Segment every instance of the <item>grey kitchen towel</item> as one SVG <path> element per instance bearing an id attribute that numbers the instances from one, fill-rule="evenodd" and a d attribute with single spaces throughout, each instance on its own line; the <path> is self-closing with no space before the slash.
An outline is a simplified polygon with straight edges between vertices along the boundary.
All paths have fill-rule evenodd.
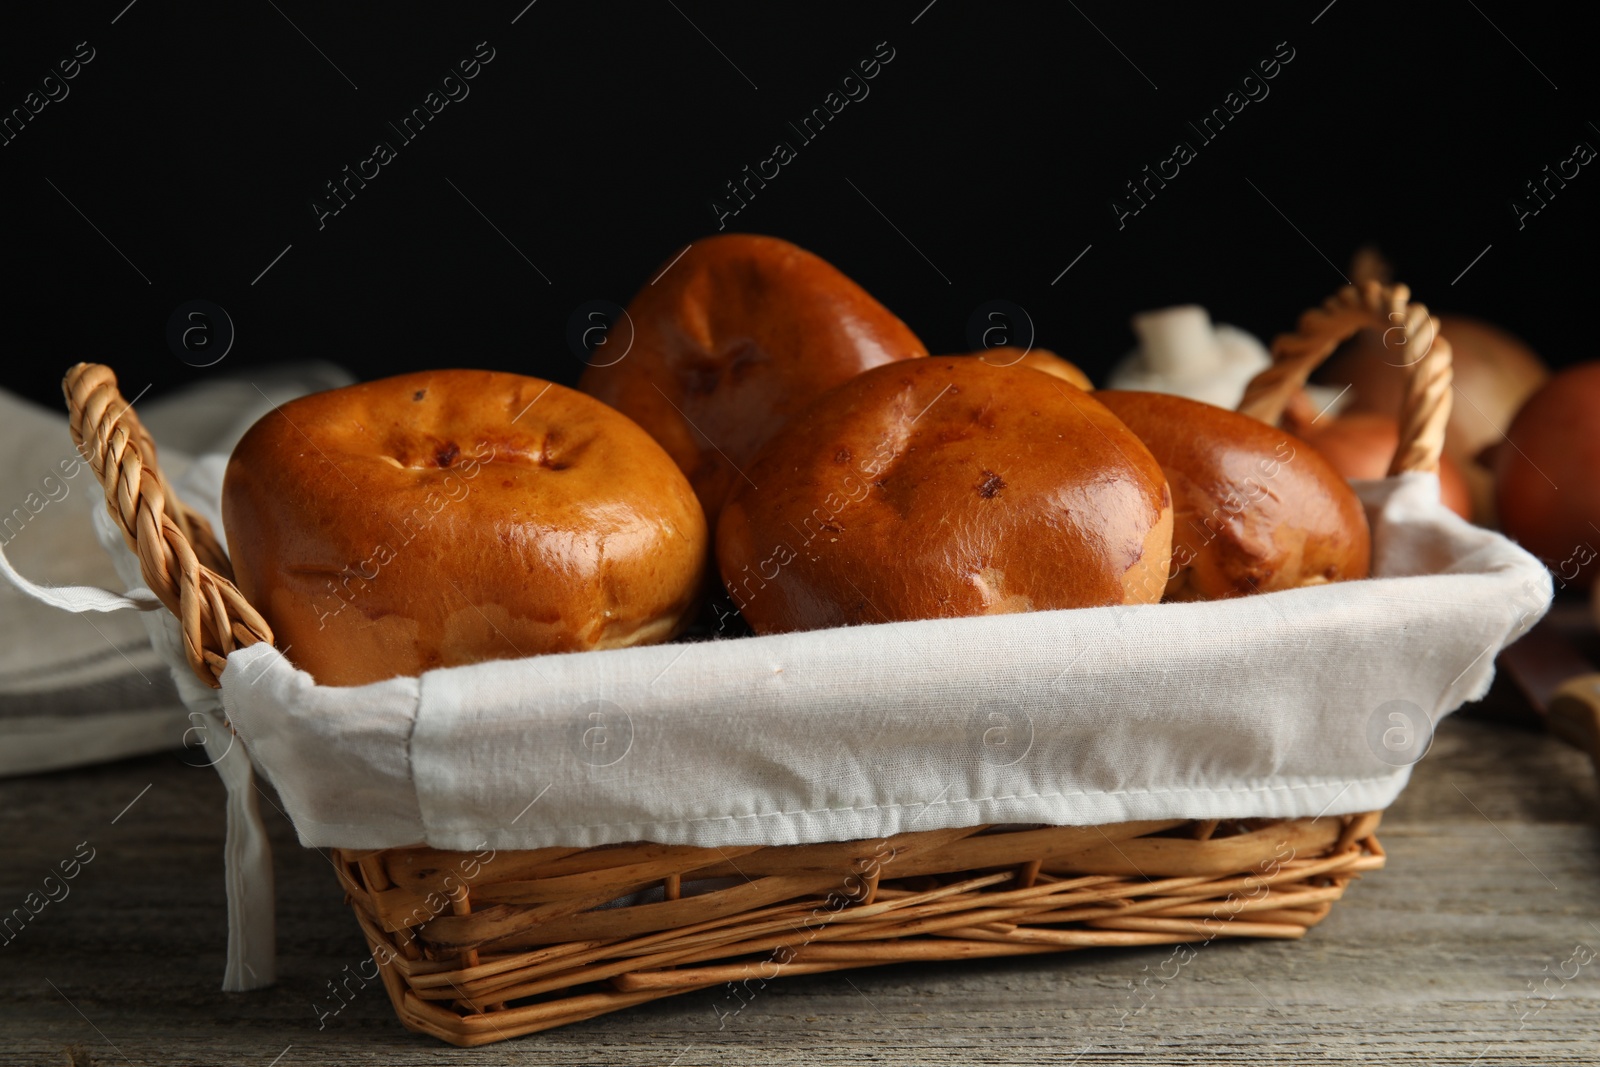
<path id="1" fill-rule="evenodd" d="M 0 775 L 9 776 L 83 765 L 200 743 L 204 735 L 180 701 L 166 662 L 152 649 L 145 629 L 135 613 L 70 614 L 35 601 L 0 581 Z M 90 511 L 104 493 L 71 442 L 64 410 L 47 410 L 0 389 L 0 453 L 11 458 L 0 470 L 0 543 L 19 572 L 40 584 L 123 588 L 112 563 L 96 539 Z M 306 393 L 346 385 L 352 380 L 344 370 L 328 364 L 308 363 L 214 378 L 154 401 L 137 403 L 136 411 L 159 443 L 162 468 L 175 483 L 184 480 L 194 455 L 225 456 L 249 425 L 274 405 Z M 144 383 L 125 379 L 121 390 L 132 401 Z"/>

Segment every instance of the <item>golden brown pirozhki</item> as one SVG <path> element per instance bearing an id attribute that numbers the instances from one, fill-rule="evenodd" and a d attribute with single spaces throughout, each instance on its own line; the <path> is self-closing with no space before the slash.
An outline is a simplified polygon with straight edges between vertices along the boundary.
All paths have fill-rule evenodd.
<path id="1" fill-rule="evenodd" d="M 770 442 L 724 509 L 716 536 L 718 562 L 728 592 L 754 630 L 766 633 L 865 623 L 1157 601 L 1163 592 L 1169 563 L 1172 509 L 1161 467 L 1135 436 L 1091 396 L 1051 377 L 959 356 L 913 360 L 875 368 L 824 395 Z"/>
<path id="2" fill-rule="evenodd" d="M 322 684 L 348 685 L 491 659 L 649 643 L 672 638 L 688 618 L 702 580 L 708 534 L 702 511 L 681 471 L 646 433 L 619 413 L 574 390 L 526 376 L 450 369 L 405 375 L 303 397 L 267 414 L 246 433 L 229 460 L 223 495 L 224 522 L 238 586 L 272 626 L 278 647 Z"/>
<path id="3" fill-rule="evenodd" d="M 637 293 L 627 310 L 632 327 L 632 346 L 614 363 L 589 367 L 578 387 L 629 416 L 656 438 L 689 478 L 713 525 L 725 498 L 762 445 L 796 413 L 822 393 L 870 367 L 928 354 L 914 333 L 859 286 L 823 259 L 785 241 L 770 237 L 736 234 L 699 240 Z"/>
<path id="4" fill-rule="evenodd" d="M 1094 387 L 1088 376 L 1075 364 L 1048 350 L 1035 348 L 1025 350 L 1009 346 L 1000 346 L 973 354 L 988 365 L 1004 367 L 1008 366 L 1025 367 L 1045 373 L 1071 384 L 1085 391 L 1092 391 Z"/>
<path id="5" fill-rule="evenodd" d="M 1216 599 L 1366 577 L 1370 566 L 1370 534 L 1364 511 L 1350 486 L 1316 450 L 1286 432 L 1233 411 L 1178 396 L 1146 392 L 1102 390 L 1093 394 L 1146 444 L 1164 469 L 1174 502 L 1173 567 L 1167 600 Z"/>

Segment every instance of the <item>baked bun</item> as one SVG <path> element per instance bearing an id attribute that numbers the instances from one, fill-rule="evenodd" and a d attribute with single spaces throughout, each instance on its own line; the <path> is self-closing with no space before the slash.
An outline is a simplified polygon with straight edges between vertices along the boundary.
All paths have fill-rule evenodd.
<path id="1" fill-rule="evenodd" d="M 759 448 L 798 411 L 826 390 L 873 366 L 928 354 L 922 344 L 903 323 L 841 272 L 811 253 L 777 238 L 741 234 L 712 237 L 695 243 L 634 297 L 627 311 L 634 332 L 631 347 L 615 364 L 590 366 L 577 387 L 629 416 L 656 438 L 687 475 L 713 524 L 730 489 L 742 479 Z"/>
<path id="2" fill-rule="evenodd" d="M 1164 469 L 1174 502 L 1173 566 L 1167 600 L 1209 600 L 1366 577 L 1370 567 L 1370 534 L 1364 510 L 1349 484 L 1315 449 L 1282 430 L 1236 412 L 1175 395 L 1102 389 L 1093 395 L 1142 439 Z"/>
<path id="3" fill-rule="evenodd" d="M 715 537 L 719 567 L 730 596 L 757 634 L 866 623 L 1158 601 L 1169 567 L 1172 507 L 1160 466 L 1135 436 L 1091 396 L 1045 375 L 989 366 L 969 356 L 912 360 L 869 370 L 820 398 L 769 443 L 725 506 Z"/>
<path id="4" fill-rule="evenodd" d="M 1030 368 L 1053 376 L 1087 392 L 1094 388 L 1090 379 L 1079 367 L 1050 351 L 1037 348 L 1021 349 L 1010 346 L 999 346 L 974 354 L 982 361 L 993 366 L 1013 366 Z"/>
<path id="5" fill-rule="evenodd" d="M 703 514 L 682 474 L 649 435 L 623 416 L 583 393 L 527 376 L 451 369 L 405 375 L 307 396 L 284 405 L 257 421 L 234 449 L 225 478 L 222 511 L 237 584 L 272 626 L 279 648 L 322 684 L 349 685 L 484 660 L 650 643 L 671 639 L 691 612 L 702 578 L 708 535 Z"/>

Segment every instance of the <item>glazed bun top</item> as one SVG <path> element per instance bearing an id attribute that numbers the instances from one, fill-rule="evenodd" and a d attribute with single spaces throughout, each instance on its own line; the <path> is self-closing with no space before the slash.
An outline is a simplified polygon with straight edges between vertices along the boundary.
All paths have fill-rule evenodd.
<path id="1" fill-rule="evenodd" d="M 1370 533 L 1362 505 L 1344 478 L 1315 449 L 1282 430 L 1236 412 L 1176 395 L 1103 389 L 1093 394 L 1146 444 L 1164 469 L 1174 502 L 1173 571 L 1166 598 L 1172 600 L 1215 599 L 1367 577 L 1370 565 Z"/>
<path id="2" fill-rule="evenodd" d="M 632 326 L 632 346 L 614 363 L 589 367 L 578 387 L 631 417 L 656 438 L 687 475 L 713 523 L 729 491 L 770 436 L 819 394 L 873 366 L 928 354 L 922 344 L 903 323 L 835 267 L 793 244 L 771 237 L 736 234 L 698 240 L 640 291 L 626 310 Z"/>
<path id="3" fill-rule="evenodd" d="M 1156 601 L 1165 587 L 1170 552 L 1171 506 L 1160 466 L 1134 435 L 1090 395 L 1046 375 L 959 356 L 908 361 L 869 370 L 820 398 L 771 441 L 728 501 L 716 537 L 718 563 L 728 592 L 754 630 L 765 633 L 864 623 Z"/>
<path id="4" fill-rule="evenodd" d="M 999 346 L 974 354 L 983 362 L 996 366 L 1018 366 L 1040 371 L 1067 382 L 1084 391 L 1092 391 L 1094 387 L 1089 377 L 1076 365 L 1051 351 L 1039 348 L 1021 349 L 1010 346 Z"/>
<path id="5" fill-rule="evenodd" d="M 346 685 L 490 659 L 666 641 L 684 624 L 699 590 L 707 548 L 707 524 L 685 478 L 641 428 L 592 398 L 551 382 L 510 374 L 452 369 L 405 375 L 307 396 L 279 407 L 252 426 L 232 453 L 225 480 L 222 511 L 238 586 L 269 622 L 285 655 L 324 684 Z"/>

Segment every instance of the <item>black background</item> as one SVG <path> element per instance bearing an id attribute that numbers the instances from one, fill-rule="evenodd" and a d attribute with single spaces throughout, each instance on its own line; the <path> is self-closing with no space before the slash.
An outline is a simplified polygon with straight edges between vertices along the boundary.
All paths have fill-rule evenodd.
<path id="1" fill-rule="evenodd" d="M 1355 247 L 1376 240 L 1432 309 L 1472 312 L 1519 333 L 1555 365 L 1591 358 L 1592 253 L 1600 179 L 1590 165 L 1520 231 L 1511 204 L 1525 182 L 1599 137 L 1592 40 L 1578 5 L 1471 2 L 1397 5 L 1364 0 L 1214 5 L 899 3 L 785 6 L 662 0 L 623 4 L 544 0 L 477 6 L 196 2 L 100 0 L 5 15 L 0 41 L 0 109 L 8 112 L 83 40 L 97 55 L 0 155 L 4 232 L 4 386 L 57 407 L 61 372 L 78 359 L 111 363 L 129 396 L 286 359 L 332 359 L 364 377 L 437 366 L 489 366 L 574 382 L 581 367 L 565 341 L 569 316 L 591 299 L 623 303 L 689 241 L 717 230 L 711 200 L 782 138 L 799 152 L 729 226 L 788 238 L 828 258 L 899 314 L 935 352 L 964 351 L 972 311 L 997 297 L 1028 309 L 1038 340 L 1099 375 L 1131 346 L 1130 313 L 1187 301 L 1269 339 L 1339 286 Z M 197 370 L 167 345 L 167 320 L 193 298 L 226 308 L 237 335 L 223 362 Z M 413 143 L 402 145 L 385 123 L 409 111 L 482 40 L 496 57 Z M 885 40 L 895 56 L 813 143 L 801 145 L 788 127 Z M 1203 146 L 1184 124 L 1215 107 L 1281 41 L 1295 56 L 1213 143 Z M 1110 201 L 1183 137 L 1200 155 L 1120 231 Z M 399 155 L 320 230 L 310 202 L 383 138 Z"/>

